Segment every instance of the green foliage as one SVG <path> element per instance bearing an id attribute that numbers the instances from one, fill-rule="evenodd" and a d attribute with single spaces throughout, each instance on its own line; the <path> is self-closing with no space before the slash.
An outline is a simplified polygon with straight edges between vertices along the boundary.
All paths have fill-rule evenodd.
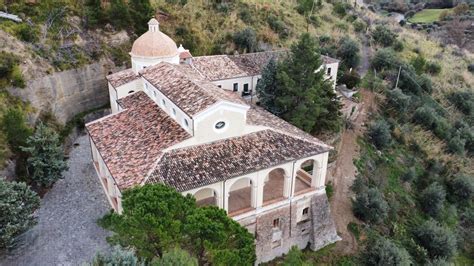
<path id="1" fill-rule="evenodd" d="M 16 29 L 16 36 L 21 40 L 27 42 L 33 43 L 38 41 L 38 34 L 39 34 L 38 30 L 35 26 L 23 23 L 24 24 L 20 24 Z"/>
<path id="2" fill-rule="evenodd" d="M 64 158 L 63 150 L 57 133 L 52 129 L 41 123 L 36 129 L 34 134 L 27 139 L 26 146 L 20 148 L 21 150 L 29 155 L 27 161 L 29 174 L 29 178 L 37 184 L 45 187 L 49 187 L 56 181 L 62 177 L 62 172 L 68 168 Z"/>
<path id="3" fill-rule="evenodd" d="M 442 211 L 446 195 L 444 187 L 438 183 L 434 182 L 422 191 L 420 195 L 420 203 L 422 208 L 424 212 L 433 217 L 438 217 L 441 211 Z"/>
<path id="4" fill-rule="evenodd" d="M 417 175 L 416 172 L 417 171 L 413 168 L 409 168 L 401 177 L 401 179 L 405 182 L 409 182 L 415 179 Z"/>
<path id="5" fill-rule="evenodd" d="M 390 69 L 399 64 L 399 60 L 398 60 L 396 55 L 392 49 L 382 49 L 377 51 L 371 61 L 371 63 L 372 67 L 376 69 L 378 71 L 385 69 Z"/>
<path id="6" fill-rule="evenodd" d="M 277 73 L 277 63 L 275 58 L 272 58 L 262 70 L 262 77 L 258 83 L 256 89 L 257 95 L 261 105 L 267 110 L 276 115 L 280 114 L 282 112 L 278 108 L 276 101 L 276 99 L 279 93 L 277 92 L 278 88 Z"/>
<path id="7" fill-rule="evenodd" d="M 382 237 L 378 237 L 375 239 L 370 240 L 365 250 L 362 254 L 362 260 L 365 265 L 371 265 L 375 266 L 382 265 L 401 265 L 399 266 L 411 265 L 411 259 L 409 253 L 403 248 L 399 247 L 389 239 Z"/>
<path id="8" fill-rule="evenodd" d="M 455 136 L 448 140 L 448 150 L 453 153 L 461 155 L 464 154 L 465 149 L 464 148 L 466 143 L 464 139 L 461 138 L 459 134 L 456 134 Z"/>
<path id="9" fill-rule="evenodd" d="M 25 145 L 28 138 L 32 133 L 31 128 L 27 125 L 26 118 L 24 113 L 21 109 L 17 108 L 9 108 L 4 113 L 0 124 L 2 129 L 6 136 L 7 141 L 11 150 L 16 153 L 21 151 L 20 147 Z"/>
<path id="10" fill-rule="evenodd" d="M 276 33 L 282 38 L 287 38 L 290 34 L 290 29 L 286 26 L 285 22 L 281 20 L 281 19 L 274 15 L 270 15 L 267 20 L 268 23 L 271 29 Z"/>
<path id="11" fill-rule="evenodd" d="M 441 73 L 442 68 L 440 64 L 436 63 L 437 62 L 429 61 L 431 62 L 427 62 L 425 66 L 425 72 L 426 72 L 432 75 L 439 75 L 437 74 Z"/>
<path id="12" fill-rule="evenodd" d="M 350 7 L 345 3 L 341 2 L 337 2 L 333 4 L 333 10 L 338 16 L 342 17 L 346 16 L 347 12 L 347 9 Z"/>
<path id="13" fill-rule="evenodd" d="M 456 249 L 456 239 L 453 233 L 448 229 L 439 225 L 439 223 L 433 220 L 428 220 L 422 224 L 417 227 L 414 231 L 415 238 L 418 243 L 427 250 L 428 254 L 430 258 L 449 258 L 455 253 Z"/>
<path id="14" fill-rule="evenodd" d="M 368 190 L 364 190 L 357 194 L 356 199 L 353 203 L 353 210 L 355 215 L 363 221 L 376 224 L 381 222 L 387 217 L 388 213 L 388 205 L 382 195 L 377 188 L 369 188 Z"/>
<path id="15" fill-rule="evenodd" d="M 424 106 L 417 108 L 414 114 L 413 118 L 415 122 L 422 125 L 428 129 L 432 129 L 434 128 L 434 124 L 437 118 L 436 113 L 431 107 L 424 105 Z"/>
<path id="16" fill-rule="evenodd" d="M 397 40 L 393 43 L 392 47 L 394 51 L 398 52 L 402 52 L 404 48 L 404 46 L 403 42 L 402 42 L 398 40 Z"/>
<path id="17" fill-rule="evenodd" d="M 332 197 L 334 193 L 334 189 L 333 185 L 331 181 L 329 181 L 326 186 L 325 189 L 326 194 L 329 200 L 330 198 L 331 200 L 331 196 Z"/>
<path id="18" fill-rule="evenodd" d="M 152 261 L 151 266 L 197 266 L 198 262 L 195 258 L 191 257 L 189 253 L 183 250 L 178 248 L 174 248 L 169 251 L 167 251 L 158 259 Z"/>
<path id="19" fill-rule="evenodd" d="M 130 13 L 127 5 L 124 0 L 111 0 L 110 3 L 110 7 L 107 12 L 108 16 L 109 19 L 113 26 L 118 28 L 119 29 L 125 29 L 129 27 L 132 20 L 131 19 Z"/>
<path id="20" fill-rule="evenodd" d="M 234 33 L 233 40 L 237 47 L 241 50 L 248 53 L 257 51 L 257 37 L 255 32 L 253 28 L 248 27 L 241 31 Z"/>
<path id="21" fill-rule="evenodd" d="M 150 19 L 155 15 L 153 9 L 149 0 L 130 0 L 128 2 L 129 12 L 132 19 L 132 23 L 134 28 L 137 35 L 141 35 L 149 29 L 147 24 Z M 183 0 L 179 3 L 183 5 Z"/>
<path id="22" fill-rule="evenodd" d="M 465 175 L 461 175 L 456 177 L 450 181 L 448 185 L 450 193 L 450 195 L 454 201 L 458 203 L 459 205 L 463 205 L 468 206 L 472 200 L 474 196 L 474 177 Z"/>
<path id="23" fill-rule="evenodd" d="M 344 37 L 339 41 L 337 53 L 338 58 L 342 59 L 342 63 L 348 68 L 354 68 L 358 66 L 360 61 L 360 56 L 359 54 L 360 50 L 359 46 L 357 42 L 348 37 Z"/>
<path id="24" fill-rule="evenodd" d="M 0 53 L 0 88 L 10 85 L 22 88 L 26 85 L 20 69 L 18 63 L 19 65 L 19 58 L 13 54 L 2 51 Z"/>
<path id="25" fill-rule="evenodd" d="M 392 142 L 390 126 L 388 124 L 385 120 L 381 119 L 373 123 L 369 126 L 368 133 L 369 138 L 372 143 L 379 149 L 383 149 L 389 146 Z"/>
<path id="26" fill-rule="evenodd" d="M 400 88 L 396 88 L 392 90 L 387 90 L 387 101 L 388 105 L 396 109 L 398 115 L 402 116 L 403 117 L 405 116 L 411 104 L 411 98 L 409 95 L 405 95 L 402 90 L 398 89 Z"/>
<path id="27" fill-rule="evenodd" d="M 389 28 L 383 25 L 377 25 L 373 31 L 372 30 L 371 36 L 375 43 L 385 47 L 391 46 L 395 42 L 397 37 L 398 37 L 397 34 L 393 33 Z"/>
<path id="28" fill-rule="evenodd" d="M 420 54 L 419 53 L 416 57 L 411 60 L 411 64 L 415 69 L 416 73 L 419 75 L 425 72 L 425 67 L 427 63 L 426 59 Z"/>
<path id="29" fill-rule="evenodd" d="M 16 237 L 31 227 L 36 223 L 36 219 L 32 213 L 40 206 L 40 200 L 36 193 L 30 190 L 28 186 L 24 183 L 10 182 L 4 180 L 0 177 L 0 249 L 13 247 L 15 238 Z"/>
<path id="30" fill-rule="evenodd" d="M 362 21 L 358 19 L 353 22 L 354 31 L 355 30 L 357 32 L 361 32 L 365 30 L 366 28 L 366 24 Z"/>
<path id="31" fill-rule="evenodd" d="M 298 42 L 291 47 L 291 52 L 285 60 L 279 64 L 277 69 L 278 95 L 276 98 L 276 103 L 277 109 L 281 111 L 279 115 L 289 122 L 306 131 L 336 130 L 340 125 L 340 104 L 337 100 L 330 81 L 324 78 L 324 71 L 319 71 L 322 64 L 322 60 L 319 53 L 315 40 L 308 34 L 303 34 L 300 38 Z"/>
<path id="32" fill-rule="evenodd" d="M 113 251 L 109 254 L 97 254 L 94 258 L 92 262 L 92 266 L 112 266 L 116 265 L 137 266 L 145 266 L 145 263 L 142 262 L 140 263 L 138 258 L 137 258 L 132 250 L 123 249 L 119 246 L 114 246 Z"/>
<path id="33" fill-rule="evenodd" d="M 454 92 L 448 95 L 448 100 L 454 104 L 460 111 L 467 115 L 470 115 L 474 113 L 474 92 L 470 91 L 465 91 L 463 92 Z"/>
<path id="34" fill-rule="evenodd" d="M 353 234 L 357 241 L 361 240 L 360 239 L 360 236 L 361 232 L 358 224 L 353 222 L 351 222 L 347 225 L 347 229 Z"/>
<path id="35" fill-rule="evenodd" d="M 360 84 L 361 80 L 360 76 L 354 68 L 352 71 L 345 71 L 342 76 L 338 79 L 338 83 L 346 85 L 348 89 L 352 89 L 356 87 Z"/>
<path id="36" fill-rule="evenodd" d="M 104 12 L 101 7 L 101 0 L 86 0 L 85 3 L 84 8 L 85 26 L 89 28 L 94 28 L 98 26 L 99 26 L 100 21 L 101 22 L 105 19 L 104 16 L 105 16 Z"/>
<path id="37" fill-rule="evenodd" d="M 150 185 L 130 189 L 123 192 L 123 211 L 122 215 L 111 213 L 102 218 L 101 225 L 117 233 L 109 239 L 112 243 L 134 247 L 139 256 L 151 259 L 156 256 L 160 256 L 175 247 L 180 246 L 198 258 L 201 264 L 210 263 L 220 265 L 241 265 L 252 264 L 255 260 L 255 250 L 253 238 L 247 230 L 226 215 L 224 210 L 214 207 L 207 207 L 197 208 L 193 197 L 189 195 L 184 196 L 173 189 L 160 184 Z"/>
<path id="38" fill-rule="evenodd" d="M 296 246 L 292 246 L 288 253 L 286 255 L 282 264 L 284 266 L 307 266 L 311 264 L 305 262 L 303 252 Z"/>

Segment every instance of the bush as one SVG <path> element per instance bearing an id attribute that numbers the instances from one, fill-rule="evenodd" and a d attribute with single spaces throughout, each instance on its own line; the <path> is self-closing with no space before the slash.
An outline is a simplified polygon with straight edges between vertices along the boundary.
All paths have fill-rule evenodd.
<path id="1" fill-rule="evenodd" d="M 372 31 L 371 36 L 375 43 L 376 43 L 385 47 L 391 46 L 395 41 L 397 37 L 397 35 L 390 30 L 390 29 L 383 25 L 379 25 Z"/>
<path id="2" fill-rule="evenodd" d="M 140 265 L 139 260 L 135 255 L 133 251 L 131 250 L 124 249 L 119 246 L 115 246 L 110 254 L 102 254 L 100 253 L 95 256 L 92 262 L 92 266 L 116 265 L 121 265 L 136 266 Z"/>
<path id="3" fill-rule="evenodd" d="M 366 25 L 363 21 L 359 20 L 355 20 L 353 23 L 354 31 L 359 32 L 361 32 L 365 30 L 366 29 Z"/>
<path id="4" fill-rule="evenodd" d="M 420 54 L 419 54 L 414 58 L 412 59 L 410 63 L 414 68 L 417 74 L 419 75 L 425 72 L 425 66 L 427 63 L 426 59 Z"/>
<path id="5" fill-rule="evenodd" d="M 36 219 L 33 214 L 35 210 L 39 207 L 40 203 L 38 195 L 29 188 L 25 183 L 9 182 L 1 178 L 0 179 L 0 249 L 13 247 L 15 238 L 16 237 L 31 227 L 36 223 Z"/>
<path id="6" fill-rule="evenodd" d="M 16 153 L 21 151 L 20 147 L 26 145 L 26 142 L 29 136 L 31 136 L 32 132 L 31 128 L 27 124 L 25 115 L 21 109 L 17 108 L 8 108 L 4 114 L 1 120 L 1 127 L 6 136 L 7 141 L 11 150 Z"/>
<path id="7" fill-rule="evenodd" d="M 304 259 L 303 252 L 296 246 L 292 246 L 288 253 L 287 253 L 285 257 L 282 265 L 285 266 L 300 266 L 307 265 L 304 263 Z"/>
<path id="8" fill-rule="evenodd" d="M 168 251 L 163 254 L 161 258 L 152 261 L 152 262 L 151 266 L 176 266 L 180 265 L 187 266 L 196 266 L 198 265 L 198 261 L 187 252 L 178 248 L 175 248 L 170 251 Z"/>
<path id="9" fill-rule="evenodd" d="M 382 265 L 411 265 L 411 259 L 409 253 L 403 248 L 399 247 L 387 238 L 379 237 L 374 240 L 371 240 L 362 254 L 362 258 L 364 265 L 371 265 L 375 266 Z"/>
<path id="10" fill-rule="evenodd" d="M 432 83 L 430 78 L 424 74 L 421 75 L 416 78 L 418 85 L 422 88 L 420 89 L 426 93 L 430 94 L 433 92 Z"/>
<path id="11" fill-rule="evenodd" d="M 23 23 L 16 28 L 16 32 L 15 33 L 18 38 L 23 41 L 33 43 L 38 41 L 38 31 L 34 26 Z"/>
<path id="12" fill-rule="evenodd" d="M 391 143 L 392 139 L 391 137 L 390 128 L 388 124 L 385 120 L 382 119 L 375 122 L 370 125 L 368 131 L 368 135 L 370 140 L 378 149 L 382 149 L 388 147 Z"/>
<path id="13" fill-rule="evenodd" d="M 284 22 L 277 17 L 273 15 L 270 15 L 267 20 L 268 23 L 271 29 L 276 33 L 282 38 L 287 38 L 289 35 L 290 31 L 289 29 Z"/>
<path id="14" fill-rule="evenodd" d="M 433 259 L 438 258 L 449 258 L 455 253 L 456 249 L 456 240 L 454 234 L 448 229 L 443 227 L 433 220 L 428 220 L 422 224 L 417 227 L 414 231 L 414 235 L 417 242 L 419 244 L 427 250 L 429 257 Z"/>
<path id="15" fill-rule="evenodd" d="M 450 195 L 458 204 L 463 205 L 468 205 L 472 199 L 474 195 L 474 178 L 471 176 L 461 175 L 449 181 L 448 185 L 450 193 Z"/>
<path id="16" fill-rule="evenodd" d="M 434 125 L 433 132 L 438 138 L 447 140 L 450 139 L 451 135 L 452 128 L 447 119 L 440 117 L 439 117 L 435 120 Z"/>
<path id="17" fill-rule="evenodd" d="M 377 51 L 371 61 L 371 63 L 372 67 L 379 71 L 383 69 L 389 69 L 398 66 L 399 62 L 396 55 L 392 49 L 382 49 L 378 51 Z"/>
<path id="18" fill-rule="evenodd" d="M 234 42 L 237 46 L 237 47 L 245 52 L 255 52 L 257 49 L 257 37 L 255 31 L 251 28 L 250 27 L 235 33 L 233 37 Z"/>
<path id="19" fill-rule="evenodd" d="M 426 66 L 425 67 L 426 72 L 432 75 L 439 75 L 437 74 L 441 73 L 441 69 L 442 69 L 441 65 L 435 62 L 427 62 Z"/>
<path id="20" fill-rule="evenodd" d="M 409 182 L 415 179 L 416 177 L 416 170 L 413 168 L 409 168 L 401 177 L 402 181 L 407 182 Z"/>
<path id="21" fill-rule="evenodd" d="M 439 184 L 435 182 L 430 185 L 421 192 L 420 199 L 420 203 L 422 208 L 424 212 L 433 217 L 437 217 L 440 213 L 443 207 L 446 195 L 444 188 Z"/>
<path id="22" fill-rule="evenodd" d="M 348 37 L 343 37 L 339 42 L 337 52 L 337 56 L 342 59 L 343 64 L 349 68 L 354 68 L 358 66 L 360 61 L 360 57 L 359 55 L 360 49 L 358 43 Z"/>
<path id="23" fill-rule="evenodd" d="M 404 46 L 403 42 L 402 42 L 398 40 L 397 41 L 396 40 L 392 46 L 393 50 L 398 52 L 402 52 L 404 48 Z"/>
<path id="24" fill-rule="evenodd" d="M 357 194 L 356 199 L 353 203 L 353 210 L 355 215 L 362 220 L 366 222 L 373 223 L 379 223 L 383 221 L 387 217 L 388 211 L 388 204 L 384 199 L 381 193 L 375 188 L 371 188 L 366 191 L 363 191 Z"/>
<path id="25" fill-rule="evenodd" d="M 460 135 L 458 134 L 455 135 L 455 136 L 451 138 L 448 142 L 448 150 L 453 153 L 456 154 L 462 155 L 463 154 L 465 150 L 464 148 L 466 143 L 464 139 L 461 139 Z"/>
<path id="26" fill-rule="evenodd" d="M 467 115 L 471 115 L 473 113 L 474 109 L 474 92 L 469 91 L 465 91 L 463 92 L 454 92 L 452 93 L 447 97 L 449 101 L 453 103 L 456 107 L 458 109 L 462 112 Z"/>
<path id="27" fill-rule="evenodd" d="M 333 4 L 333 10 L 338 16 L 343 17 L 347 14 L 347 8 L 348 8 L 347 4 L 341 2 L 337 2 Z"/>
<path id="28" fill-rule="evenodd" d="M 249 9 L 245 8 L 241 10 L 238 15 L 239 15 L 239 18 L 244 22 L 248 24 L 250 24 L 253 20 L 252 14 L 250 13 Z"/>
<path id="29" fill-rule="evenodd" d="M 414 114 L 413 118 L 415 122 L 421 125 L 422 125 L 428 129 L 430 129 L 434 128 L 434 123 L 437 118 L 435 111 L 430 107 L 426 106 L 422 106 L 422 107 L 417 108 Z"/>
<path id="30" fill-rule="evenodd" d="M 343 84 L 344 84 L 348 87 L 346 88 L 352 89 L 359 85 L 361 81 L 360 75 L 354 70 L 350 71 L 345 71 L 341 77 L 339 78 L 338 83 Z"/>
<path id="31" fill-rule="evenodd" d="M 395 89 L 387 91 L 387 101 L 388 105 L 396 109 L 397 110 L 397 114 L 401 115 L 403 117 L 405 116 L 411 103 L 411 97 L 407 95 L 404 94 L 399 88 L 395 88 Z"/>
<path id="32" fill-rule="evenodd" d="M 62 172 L 68 169 L 66 162 L 64 160 L 64 154 L 58 134 L 52 129 L 41 123 L 36 129 L 35 133 L 27 139 L 26 146 L 21 147 L 22 151 L 28 154 L 30 156 L 27 160 L 30 177 L 35 184 L 45 187 L 49 187 L 56 181 L 62 177 Z"/>

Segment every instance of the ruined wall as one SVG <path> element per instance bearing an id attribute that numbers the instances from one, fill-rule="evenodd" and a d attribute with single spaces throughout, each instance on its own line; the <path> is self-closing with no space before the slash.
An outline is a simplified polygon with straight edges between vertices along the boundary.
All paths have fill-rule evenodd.
<path id="1" fill-rule="evenodd" d="M 107 104 L 109 100 L 107 84 L 105 77 L 109 72 L 115 72 L 119 70 L 112 62 L 104 60 L 76 69 L 58 72 L 28 81 L 27 87 L 23 89 L 17 88 L 10 88 L 9 91 L 12 95 L 18 96 L 22 99 L 30 103 L 34 110 L 35 119 L 42 113 L 50 112 L 57 118 L 59 122 L 65 123 L 75 115 L 81 112 L 89 110 Z"/>

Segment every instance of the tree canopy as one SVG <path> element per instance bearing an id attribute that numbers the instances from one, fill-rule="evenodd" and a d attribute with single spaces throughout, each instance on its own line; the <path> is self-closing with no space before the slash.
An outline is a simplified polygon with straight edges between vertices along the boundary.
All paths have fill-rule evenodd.
<path id="1" fill-rule="evenodd" d="M 253 264 L 256 258 L 253 236 L 236 222 L 227 216 L 224 210 L 211 206 L 198 208 L 193 197 L 189 195 L 183 196 L 172 188 L 159 184 L 150 184 L 132 189 L 123 192 L 123 214 L 110 213 L 100 221 L 103 226 L 117 233 L 110 238 L 111 242 L 126 247 L 133 247 L 136 251 L 138 256 L 150 259 L 161 257 L 167 252 L 177 247 L 186 250 L 202 264 L 208 263 L 222 265 L 244 265 Z"/>
<path id="2" fill-rule="evenodd" d="M 277 115 L 296 126 L 308 132 L 316 132 L 324 130 L 336 130 L 340 124 L 340 111 L 341 105 L 337 100 L 331 81 L 324 76 L 325 72 L 316 40 L 306 33 L 300 37 L 298 42 L 291 46 L 291 50 L 287 57 L 276 63 L 276 68 L 271 60 L 269 65 L 264 69 L 260 83 L 258 86 L 257 91 L 262 106 L 269 111 Z"/>

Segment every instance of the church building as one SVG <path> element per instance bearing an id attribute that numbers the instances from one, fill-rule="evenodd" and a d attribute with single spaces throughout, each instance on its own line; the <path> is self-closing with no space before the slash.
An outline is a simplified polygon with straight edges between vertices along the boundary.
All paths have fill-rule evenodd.
<path id="1" fill-rule="evenodd" d="M 261 76 L 262 69 L 271 58 L 281 59 L 288 51 L 273 51 L 234 55 L 221 55 L 193 57 L 190 51 L 176 45 L 174 41 L 160 30 L 157 19 L 150 19 L 149 30 L 136 40 L 130 52 L 132 67 L 107 76 L 112 113 L 86 125 L 90 140 L 94 167 L 111 207 L 120 214 L 122 192 L 128 188 L 151 183 L 161 183 L 172 187 L 184 195 L 193 194 L 199 206 L 212 205 L 220 207 L 256 237 L 257 263 L 268 261 L 287 252 L 295 245 L 302 249 L 309 245 L 314 251 L 339 240 L 329 210 L 329 206 L 325 190 L 325 182 L 330 146 L 255 105 L 255 88 Z M 323 56 L 325 76 L 335 83 L 339 61 Z"/>

